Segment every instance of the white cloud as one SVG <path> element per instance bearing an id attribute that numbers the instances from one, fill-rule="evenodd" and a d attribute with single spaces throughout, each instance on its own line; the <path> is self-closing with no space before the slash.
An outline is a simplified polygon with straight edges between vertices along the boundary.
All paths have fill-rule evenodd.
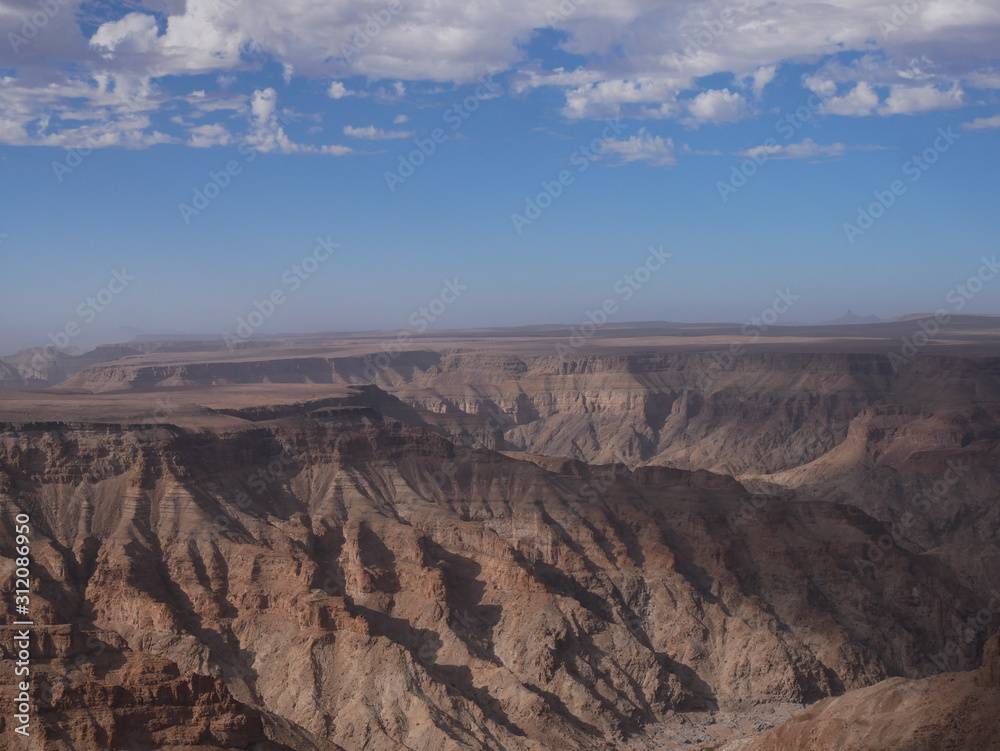
<path id="1" fill-rule="evenodd" d="M 409 121 L 409 117 L 403 114 L 397 114 L 393 120 L 393 124 L 403 124 Z"/>
<path id="2" fill-rule="evenodd" d="M 765 110 L 764 99 L 779 67 L 785 62 L 818 66 L 802 82 L 824 100 L 823 113 L 856 116 L 911 114 L 976 102 L 973 89 L 1000 89 L 998 0 L 924 0 L 888 35 L 879 26 L 895 14 L 893 3 L 856 0 L 733 2 L 726 0 L 678 0 L 668 3 L 641 0 L 587 0 L 565 14 L 565 0 L 510 0 L 501 4 L 470 3 L 466 0 L 408 0 L 372 33 L 369 4 L 338 0 L 284 0 L 280 3 L 234 2 L 230 0 L 162 0 L 107 4 L 100 26 L 81 25 L 83 0 L 59 0 L 60 11 L 23 48 L 0 44 L 0 69 L 14 69 L 16 96 L 0 100 L 0 142 L 30 142 L 62 130 L 61 120 L 96 121 L 133 114 L 151 115 L 147 138 L 154 139 L 155 114 L 182 107 L 186 119 L 204 116 L 210 106 L 243 108 L 250 91 L 264 89 L 260 61 L 273 61 L 287 84 L 294 75 L 329 82 L 331 99 L 365 95 L 343 84 L 354 75 L 372 82 L 374 98 L 392 101 L 430 91 L 419 82 L 475 84 L 485 74 L 513 73 L 514 93 L 545 86 L 564 93 L 563 115 L 572 118 L 673 118 L 689 124 L 735 122 Z M 567 36 L 559 45 L 582 60 L 576 70 L 546 69 L 527 59 L 527 39 L 554 18 Z M 207 86 L 203 104 L 154 90 L 156 79 L 194 74 L 211 75 L 224 91 L 244 83 L 246 90 L 228 98 Z M 0 39 L 17 34 L 38 3 L 34 0 L 1 0 Z M 722 74 L 735 83 L 705 91 L 704 77 Z M 121 94 L 143 84 L 151 91 L 128 102 Z M 178 134 L 193 144 L 196 138 L 178 125 Z M 11 88 L 0 84 L 0 97 Z"/>
<path id="3" fill-rule="evenodd" d="M 332 81 L 327 91 L 328 96 L 334 99 L 340 99 L 344 97 L 356 95 L 354 91 L 347 89 L 343 83 L 335 80 L 336 81 Z"/>
<path id="4" fill-rule="evenodd" d="M 148 52 L 156 45 L 158 34 L 156 21 L 154 16 L 142 13 L 130 13 L 119 20 L 106 23 L 99 28 L 91 38 L 91 45 L 105 50 L 109 56 L 120 48 L 131 51 Z"/>
<path id="5" fill-rule="evenodd" d="M 361 127 L 348 126 L 344 126 L 343 133 L 350 137 L 363 139 L 376 140 L 407 138 L 413 135 L 411 131 L 387 131 L 372 125 Z"/>
<path id="6" fill-rule="evenodd" d="M 339 145 L 329 145 L 315 146 L 296 143 L 287 136 L 282 123 L 282 119 L 277 112 L 277 92 L 271 87 L 254 91 L 250 101 L 250 110 L 251 130 L 244 140 L 248 145 L 262 152 L 276 152 L 285 154 L 300 153 L 326 154 L 339 156 L 349 154 L 353 151 L 350 147 Z"/>
<path id="7" fill-rule="evenodd" d="M 204 124 L 190 129 L 190 145 L 201 148 L 205 148 L 220 145 L 228 145 L 234 141 L 233 137 L 224 126 L 217 124 Z"/>
<path id="8" fill-rule="evenodd" d="M 203 91 L 195 91 L 183 98 L 190 107 L 195 111 L 195 116 L 203 115 L 207 113 L 226 110 L 239 111 L 245 108 L 248 97 L 241 94 L 230 94 L 217 92 L 207 93 Z"/>
<path id="9" fill-rule="evenodd" d="M 132 116 L 99 123 L 89 123 L 72 128 L 65 128 L 59 131 L 36 137 L 32 142 L 41 145 L 74 148 L 86 147 L 97 148 L 117 147 L 134 148 L 144 148 L 158 144 L 176 142 L 175 138 L 155 130 L 150 130 L 151 120 L 146 116 Z"/>
<path id="10" fill-rule="evenodd" d="M 0 118 L 0 142 L 11 145 L 24 145 L 29 143 L 29 138 L 23 124 L 12 120 Z"/>
<path id="11" fill-rule="evenodd" d="M 792 144 L 773 144 L 757 146 L 741 152 L 740 156 L 758 159 L 762 158 L 789 159 L 816 159 L 834 157 L 843 155 L 849 149 L 844 143 L 837 143 L 826 145 L 821 145 L 808 138 L 801 142 Z"/>
<path id="12" fill-rule="evenodd" d="M 250 104 L 252 118 L 256 127 L 264 127 L 270 122 L 274 114 L 277 102 L 277 92 L 272 88 L 266 88 L 266 89 L 254 91 Z"/>
<path id="13" fill-rule="evenodd" d="M 642 162 L 658 166 L 672 166 L 676 164 L 674 144 L 672 139 L 659 136 L 652 136 L 644 129 L 640 129 L 639 133 L 626 139 L 611 139 L 605 142 L 605 152 L 614 157 L 621 163 Z"/>
<path id="14" fill-rule="evenodd" d="M 63 82 L 53 82 L 41 87 L 28 84 L 12 76 L 0 77 L 0 142 L 12 145 L 44 145 L 68 148 L 120 146 L 136 148 L 177 140 L 153 128 L 150 115 L 160 107 L 163 97 L 151 84 L 148 78 L 131 78 L 120 76 L 101 76 L 88 80 L 74 79 Z"/>
<path id="15" fill-rule="evenodd" d="M 872 114 L 879 105 L 879 96 L 867 82 L 860 82 L 853 89 L 843 96 L 834 96 L 827 100 L 820 109 L 821 113 L 848 116 L 863 116 Z M 829 82 L 835 92 L 836 86 L 833 82 Z"/>
<path id="16" fill-rule="evenodd" d="M 134 68 L 138 66 L 157 71 L 157 75 L 206 73 L 231 70 L 241 63 L 241 49 L 251 38 L 222 0 L 190 0 L 186 5 L 184 12 L 171 15 L 168 19 L 165 32 L 160 35 L 155 16 L 137 12 L 129 13 L 117 20 L 103 23 L 90 38 L 90 45 L 106 60 L 114 66 Z"/>
<path id="17" fill-rule="evenodd" d="M 807 75 L 803 77 L 803 85 L 810 90 L 824 98 L 833 96 L 837 91 L 837 82 L 819 74 L 812 75 Z"/>
<path id="18" fill-rule="evenodd" d="M 759 68 L 750 75 L 745 77 L 745 80 L 749 80 L 752 85 L 752 89 L 755 97 L 760 98 L 765 87 L 772 82 L 776 74 L 777 69 L 777 65 L 770 65 Z"/>
<path id="19" fill-rule="evenodd" d="M 732 123 L 748 117 L 751 112 L 750 107 L 742 95 L 737 92 L 731 92 L 729 89 L 711 90 L 703 92 L 686 104 L 691 117 L 686 121 L 693 124 L 705 122 L 722 123 Z"/>
<path id="20" fill-rule="evenodd" d="M 1000 114 L 987 117 L 976 118 L 970 122 L 963 123 L 962 128 L 971 131 L 993 129 L 1000 128 Z"/>
<path id="21" fill-rule="evenodd" d="M 667 77 L 658 78 L 646 77 L 631 79 L 614 79 L 599 81 L 586 81 L 595 77 L 594 73 L 580 72 L 576 75 L 558 71 L 555 76 L 538 76 L 519 83 L 523 88 L 555 83 L 560 85 L 577 84 L 566 92 L 566 105 L 562 113 L 571 119 L 617 117 L 625 105 L 642 105 L 646 117 L 670 117 L 676 112 L 675 101 L 679 88 L 677 80 Z"/>
<path id="22" fill-rule="evenodd" d="M 912 114 L 932 110 L 960 107 L 964 100 L 964 93 L 959 87 L 953 87 L 947 91 L 943 91 L 933 86 L 914 87 L 910 86 L 891 86 L 890 94 L 878 112 L 883 115 L 900 114 Z"/>

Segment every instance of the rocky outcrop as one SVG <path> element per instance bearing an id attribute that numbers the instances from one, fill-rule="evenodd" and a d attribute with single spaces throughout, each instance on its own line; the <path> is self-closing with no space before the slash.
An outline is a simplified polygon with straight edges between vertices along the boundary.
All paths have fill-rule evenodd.
<path id="1" fill-rule="evenodd" d="M 140 353 L 140 346 L 116 345 L 104 345 L 84 353 L 74 353 L 65 351 L 50 345 L 22 349 L 15 354 L 0 358 L 0 389 L 35 389 L 53 386 L 65 382 L 80 370 L 108 360 L 115 360 Z"/>
<path id="2" fill-rule="evenodd" d="M 774 729 L 750 741 L 724 745 L 720 751 L 798 751 L 805 748 L 823 751 L 939 751 L 947 749 L 973 749 L 980 751 L 1000 750 L 1000 738 L 997 733 L 1000 714 L 1000 694 L 998 636 L 988 643 L 982 667 L 975 671 L 960 673 L 947 673 L 921 680 L 890 679 L 841 697 L 823 700 Z"/>
<path id="3" fill-rule="evenodd" d="M 244 749 L 248 751 L 290 751 L 294 748 L 312 751 L 341 751 L 334 744 L 312 737 L 255 708 L 236 702 L 221 680 L 198 674 L 182 674 L 173 662 L 129 649 L 117 634 L 98 630 L 86 631 L 68 625 L 33 628 L 31 703 L 33 712 L 26 739 L 14 735 L 14 725 L 20 725 L 7 713 L 0 717 L 0 736 L 24 748 L 48 751 L 76 751 L 83 749 L 146 751 L 165 748 L 204 751 Z M 6 674 L 2 690 L 5 706 L 13 706 L 18 683 Z M 9 649 L 14 629 L 3 629 L 2 655 L 7 665 L 14 661 Z"/>

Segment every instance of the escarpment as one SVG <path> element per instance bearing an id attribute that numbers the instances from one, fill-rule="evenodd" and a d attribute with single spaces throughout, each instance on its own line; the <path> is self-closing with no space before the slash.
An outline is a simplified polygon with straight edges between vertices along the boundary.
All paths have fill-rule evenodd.
<path id="1" fill-rule="evenodd" d="M 738 357 L 718 343 L 687 352 L 669 348 L 644 352 L 591 352 L 586 348 L 557 357 L 555 341 L 546 340 L 521 356 L 487 347 L 441 347 L 437 350 L 383 351 L 384 343 L 352 354 L 288 358 L 266 349 L 241 351 L 225 358 L 165 366 L 146 364 L 153 355 L 100 363 L 82 369 L 65 384 L 92 390 L 224 384 L 289 383 L 372 384 L 396 398 L 396 407 L 380 404 L 383 411 L 411 423 L 417 418 L 400 412 L 406 407 L 420 411 L 423 426 L 461 442 L 510 451 L 574 458 L 586 462 L 703 469 L 736 477 L 752 490 L 767 493 L 794 491 L 797 497 L 825 499 L 860 507 L 891 529 L 894 541 L 961 557 L 970 544 L 988 541 L 990 559 L 1000 560 L 1000 516 L 993 501 L 1000 487 L 996 441 L 1000 438 L 1000 358 L 951 356 L 930 351 L 901 364 L 884 353 L 747 349 Z M 1000 579 L 974 559 L 961 564 L 1000 587 Z"/>
<path id="2" fill-rule="evenodd" d="M 708 341 L 645 347 L 611 340 L 557 356 L 558 335 L 460 336 L 409 351 L 386 349 L 383 341 L 251 343 L 239 349 L 175 343 L 93 354 L 90 364 L 65 366 L 58 389 L 0 392 L 0 595 L 11 601 L 15 514 L 30 516 L 37 741 L 45 749 L 153 748 L 388 751 L 699 748 L 756 736 L 753 748 L 836 747 L 836 727 L 863 728 L 865 706 L 885 707 L 887 736 L 852 731 L 860 749 L 907 741 L 944 686 L 957 687 L 967 704 L 943 702 L 925 737 L 950 742 L 962 735 L 944 732 L 967 706 L 972 738 L 989 715 L 1000 609 L 998 474 L 1000 359 L 934 350 L 894 366 L 888 342 L 845 347 L 759 346 L 726 360 L 726 333 L 714 331 Z M 26 375 L 8 362 L 2 376 L 12 383 Z M 12 661 L 3 661 L 5 691 L 14 685 Z"/>
<path id="3" fill-rule="evenodd" d="M 386 417 L 358 401 L 385 399 L 364 389 L 298 415 L 246 420 L 208 431 L 167 425 L 137 434 L 93 423 L 8 425 L 0 437 L 0 473 L 8 506 L 32 516 L 38 585 L 33 604 L 40 623 L 112 634 L 136 660 L 163 660 L 161 685 L 174 685 L 180 676 L 205 676 L 208 705 L 251 707 L 260 718 L 279 717 L 304 738 L 324 738 L 344 748 L 613 748 L 673 713 L 730 711 L 736 707 L 812 701 L 896 675 L 920 676 L 936 650 L 983 603 L 944 564 L 899 547 L 884 555 L 877 578 L 855 559 L 882 531 L 865 513 L 835 504 L 753 496 L 734 479 L 670 469 L 581 464 L 561 468 L 456 443 L 443 435 Z M 92 686 L 73 695 L 113 714 L 129 713 Z M 53 732 L 71 732 L 73 717 L 55 710 L 42 716 Z M 972 667 L 981 640 L 978 635 L 957 654 L 956 667 Z"/>

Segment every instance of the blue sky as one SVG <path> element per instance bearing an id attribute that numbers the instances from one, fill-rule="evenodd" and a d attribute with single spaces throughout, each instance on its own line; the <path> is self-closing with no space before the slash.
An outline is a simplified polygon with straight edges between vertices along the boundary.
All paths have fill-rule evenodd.
<path id="1" fill-rule="evenodd" d="M 620 306 L 614 320 L 744 321 L 768 306 L 779 288 L 799 296 L 784 319 L 807 322 L 837 317 L 847 309 L 886 317 L 943 307 L 947 293 L 997 252 L 996 177 L 1000 160 L 1000 3 L 980 1 L 660 3 L 614 0 L 477 3 L 454 0 L 259 3 L 248 0 L 157 0 L 114 3 L 2 0 L 0 4 L 0 288 L 4 315 L 0 352 L 60 340 L 84 347 L 132 332 L 224 334 L 264 306 L 253 333 L 410 328 L 421 319 L 435 327 L 579 323 L 659 247 L 671 255 Z M 962 312 L 1000 313 L 1000 288 L 986 283 Z M 416 312 L 441 297 L 446 281 L 459 288 L 433 320 Z M 277 290 L 282 301 L 269 310 L 265 299 Z"/>

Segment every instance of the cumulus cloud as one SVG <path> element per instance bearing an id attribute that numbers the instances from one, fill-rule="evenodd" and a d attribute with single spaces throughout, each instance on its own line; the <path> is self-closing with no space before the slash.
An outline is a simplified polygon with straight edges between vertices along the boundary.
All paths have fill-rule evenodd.
<path id="1" fill-rule="evenodd" d="M 976 118 L 970 122 L 963 123 L 963 129 L 973 131 L 1000 128 L 1000 114 L 987 117 Z"/>
<path id="2" fill-rule="evenodd" d="M 757 159 L 765 158 L 784 159 L 820 159 L 841 156 L 847 151 L 848 147 L 842 143 L 835 143 L 827 145 L 821 145 L 808 138 L 801 142 L 792 144 L 774 144 L 762 145 L 748 149 L 740 153 L 740 156 Z"/>
<path id="3" fill-rule="evenodd" d="M 204 148 L 221 145 L 227 145 L 233 142 L 233 138 L 231 134 L 224 126 L 217 124 L 204 124 L 190 129 L 190 145 L 195 147 Z"/>
<path id="4" fill-rule="evenodd" d="M 686 121 L 691 124 L 698 124 L 706 122 L 717 123 L 733 123 L 748 117 L 751 113 L 751 109 L 742 95 L 737 92 L 732 92 L 728 89 L 710 90 L 703 92 L 686 104 L 690 116 Z"/>
<path id="5" fill-rule="evenodd" d="M 172 76 L 211 75 L 224 90 L 243 82 L 242 98 L 267 87 L 259 62 L 272 61 L 287 84 L 294 75 L 328 83 L 327 95 L 336 100 L 368 93 L 350 90 L 341 80 L 368 80 L 376 101 L 394 101 L 429 91 L 419 83 L 473 84 L 484 76 L 510 72 L 515 95 L 543 86 L 563 93 L 563 114 L 572 119 L 616 117 L 675 119 L 690 125 L 737 122 L 767 109 L 763 100 L 783 63 L 815 65 L 802 84 L 823 100 L 822 113 L 857 117 L 914 114 L 975 102 L 974 89 L 1000 89 L 997 55 L 1000 9 L 993 0 L 927 0 L 898 19 L 891 3 L 843 0 L 807 4 L 797 0 L 733 3 L 728 0 L 679 0 L 667 4 L 629 0 L 587 0 L 567 14 L 565 0 L 515 0 L 495 5 L 456 0 L 411 0 L 371 22 L 371 5 L 343 0 L 284 0 L 280 3 L 254 3 L 225 0 L 171 0 L 154 4 L 135 2 L 108 5 L 98 15 L 82 0 L 59 0 L 60 11 L 30 39 L 0 46 L 0 65 L 23 95 L 0 102 L 0 142 L 31 143 L 62 128 L 61 116 L 98 120 L 139 113 L 151 116 L 147 135 L 155 141 L 156 115 L 170 108 L 195 106 L 189 100 L 156 92 L 136 98 L 132 108 L 107 102 L 118 90 Z M 565 35 L 558 45 L 579 60 L 575 69 L 550 68 L 529 59 L 529 41 L 536 30 L 555 24 Z M 37 4 L 34 0 L 4 0 L 0 8 L 0 38 L 18 36 Z M 225 101 L 238 108 L 247 104 L 206 90 L 205 103 Z M 203 138 L 178 126 L 177 136 L 196 146 Z M 0 84 L 0 96 L 11 87 Z"/>
<path id="6" fill-rule="evenodd" d="M 858 117 L 876 114 L 883 116 L 899 114 L 915 114 L 928 111 L 962 106 L 965 100 L 965 92 L 956 84 L 944 89 L 934 84 L 914 85 L 907 83 L 882 84 L 880 88 L 888 93 L 883 101 L 873 84 L 862 81 L 842 95 L 832 95 L 838 90 L 836 81 L 818 76 L 805 78 L 805 84 L 815 92 L 825 99 L 819 111 L 823 114 L 829 114 Z"/>
<path id="7" fill-rule="evenodd" d="M 744 76 L 744 81 L 749 81 L 755 97 L 761 97 L 766 86 L 773 81 L 777 71 L 777 65 L 762 66 L 748 76 Z"/>
<path id="8" fill-rule="evenodd" d="M 158 36 L 157 24 L 154 16 L 142 13 L 131 13 L 116 21 L 106 23 L 99 28 L 91 38 L 91 45 L 102 49 L 109 56 L 118 51 L 122 50 L 148 52 L 156 45 Z"/>
<path id="9" fill-rule="evenodd" d="M 330 85 L 327 91 L 328 96 L 334 99 L 340 99 L 349 96 L 356 95 L 357 92 L 350 90 L 341 82 L 334 80 Z"/>
<path id="10" fill-rule="evenodd" d="M 623 107 L 634 106 L 639 107 L 638 112 L 647 117 L 669 117 L 677 112 L 675 102 L 681 82 L 671 77 L 643 77 L 631 79 L 614 78 L 607 80 L 596 80 L 601 77 L 593 71 L 579 71 L 568 73 L 558 69 L 553 75 L 535 73 L 519 81 L 515 90 L 522 91 L 543 86 L 569 87 L 566 91 L 566 104 L 562 113 L 571 119 L 616 117 L 622 114 Z"/>
<path id="11" fill-rule="evenodd" d="M 888 97 L 878 112 L 883 115 L 900 114 L 912 114 L 932 110 L 960 107 L 964 100 L 964 92 L 956 86 L 946 91 L 941 90 L 933 86 L 916 87 L 912 86 L 892 86 Z"/>
<path id="12" fill-rule="evenodd" d="M 33 86 L 11 76 L 0 77 L 0 142 L 12 145 L 39 145 L 69 148 L 101 148 L 111 146 L 138 148 L 178 140 L 154 128 L 150 115 L 159 109 L 164 98 L 151 83 L 148 77 L 99 76 L 89 81 L 76 79 L 63 82 L 51 82 L 43 87 Z"/>
<path id="13" fill-rule="evenodd" d="M 246 30 L 241 28 L 222 0 L 192 0 L 186 4 L 184 12 L 169 16 L 164 33 L 160 34 L 156 18 L 150 14 L 138 12 L 129 13 L 117 20 L 104 23 L 94 32 L 89 45 L 114 66 L 141 67 L 157 71 L 157 75 L 206 73 L 230 70 L 241 65 L 241 50 L 250 40 Z"/>
<path id="14" fill-rule="evenodd" d="M 605 153 L 613 157 L 620 163 L 644 162 L 655 166 L 672 166 L 676 164 L 675 149 L 673 139 L 659 136 L 653 136 L 644 129 L 640 129 L 638 133 L 626 139 L 611 139 L 605 142 Z"/>
<path id="15" fill-rule="evenodd" d="M 158 144 L 176 142 L 175 138 L 150 128 L 151 122 L 147 116 L 131 116 L 95 124 L 90 123 L 76 127 L 65 128 L 55 132 L 37 136 L 33 142 L 41 145 L 74 148 L 86 147 L 95 148 L 105 148 L 114 146 L 128 148 L 143 148 Z"/>
<path id="16" fill-rule="evenodd" d="M 879 96 L 867 82 L 860 82 L 852 90 L 841 96 L 832 96 L 824 103 L 820 110 L 821 113 L 848 116 L 863 116 L 872 114 L 879 106 Z M 836 84 L 832 82 L 825 82 L 818 87 L 819 94 L 830 90 L 826 85 L 827 83 L 836 91 Z"/>
<path id="17" fill-rule="evenodd" d="M 350 147 L 339 145 L 327 145 L 315 146 L 297 143 L 289 138 L 284 129 L 284 123 L 288 121 L 287 116 L 277 111 L 277 92 L 271 87 L 254 91 L 250 101 L 250 113 L 251 129 L 245 139 L 246 144 L 261 152 L 275 152 L 284 154 L 307 153 L 341 156 L 353 152 Z"/>
<path id="18" fill-rule="evenodd" d="M 387 131 L 372 125 L 361 127 L 356 127 L 348 125 L 343 128 L 343 133 L 349 137 L 372 140 L 378 140 L 407 138 L 413 135 L 411 131 L 401 131 L 393 130 Z"/>

